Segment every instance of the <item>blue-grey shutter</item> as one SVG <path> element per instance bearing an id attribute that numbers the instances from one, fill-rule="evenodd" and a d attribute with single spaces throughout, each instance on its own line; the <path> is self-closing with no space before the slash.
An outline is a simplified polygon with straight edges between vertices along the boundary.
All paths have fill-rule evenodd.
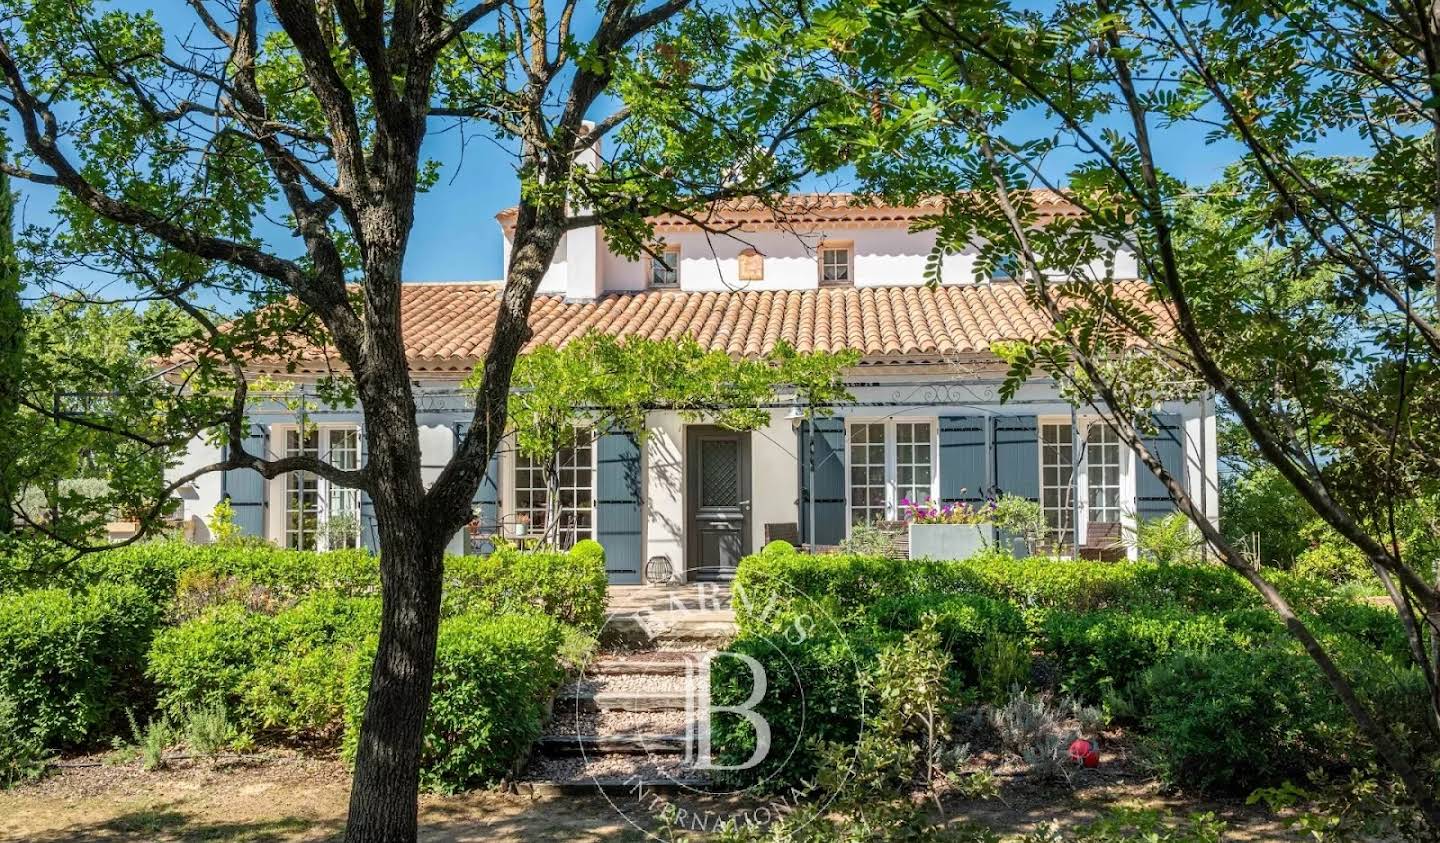
<path id="1" fill-rule="evenodd" d="M 612 431 L 601 434 L 597 440 L 596 515 L 595 536 L 605 551 L 607 573 L 612 584 L 640 584 L 643 549 L 641 460 L 639 444 L 632 433 Z"/>
<path id="2" fill-rule="evenodd" d="M 488 463 L 487 470 L 472 499 L 472 503 L 477 517 L 479 536 L 488 537 L 500 531 L 500 491 L 501 487 L 500 466 L 500 452 L 498 448 Z M 454 426 L 456 451 L 464 439 L 470 427 L 469 423 L 458 423 Z M 487 554 L 494 550 L 494 545 L 487 540 L 469 548 L 469 552 Z"/>
<path id="3" fill-rule="evenodd" d="M 1174 414 L 1156 414 L 1154 418 L 1156 429 L 1154 434 L 1142 434 L 1142 441 L 1145 446 L 1181 485 L 1185 485 L 1184 431 L 1181 416 Z M 1162 516 L 1175 511 L 1175 505 L 1164 485 L 1146 466 L 1137 460 L 1136 510 L 1138 517 L 1143 518 Z"/>
<path id="4" fill-rule="evenodd" d="M 987 483 L 986 418 L 982 416 L 940 417 L 938 439 L 939 449 L 939 482 L 940 498 L 943 503 L 967 502 L 973 505 L 983 502 Z"/>
<path id="5" fill-rule="evenodd" d="M 234 522 L 240 534 L 264 538 L 266 517 L 266 480 L 260 473 L 248 468 L 225 471 L 222 476 L 222 497 L 228 496 L 233 512 Z M 268 459 L 268 426 L 252 424 L 243 443 L 246 452 L 261 459 Z"/>
<path id="6" fill-rule="evenodd" d="M 379 553 L 381 549 L 373 502 L 368 494 L 363 489 L 360 493 L 360 537 L 362 546 L 374 553 Z M 368 436 L 363 424 L 359 432 L 360 461 L 361 467 L 368 466 Z"/>
<path id="7" fill-rule="evenodd" d="M 1023 497 L 1038 502 L 1040 498 L 1039 479 L 1039 432 L 1036 416 L 996 416 L 993 423 L 994 436 L 993 440 L 995 485 L 1001 493 Z"/>
<path id="8" fill-rule="evenodd" d="M 846 535 L 846 489 L 845 426 L 842 418 L 828 417 L 801 422 L 798 442 L 800 478 L 799 518 L 801 541 L 808 544 L 833 545 L 842 542 Z M 810 488 L 812 452 L 809 433 L 812 426 L 814 431 L 813 468 L 814 489 Z M 813 497 L 815 525 L 810 524 L 810 503 Z"/>

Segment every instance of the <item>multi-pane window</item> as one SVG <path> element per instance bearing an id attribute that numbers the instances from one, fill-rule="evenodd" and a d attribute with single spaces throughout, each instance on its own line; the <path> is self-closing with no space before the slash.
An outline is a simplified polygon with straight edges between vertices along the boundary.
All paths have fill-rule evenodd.
<path id="1" fill-rule="evenodd" d="M 1115 429 L 1103 423 L 1091 423 L 1088 427 L 1086 437 L 1086 452 L 1089 522 L 1117 522 L 1121 521 L 1120 499 L 1121 446 Z"/>
<path id="2" fill-rule="evenodd" d="M 904 500 L 921 505 L 934 497 L 935 468 L 933 434 L 933 424 L 929 422 L 876 422 L 862 421 L 849 425 L 848 439 L 850 524 L 854 525 L 867 524 L 899 517 Z"/>
<path id="3" fill-rule="evenodd" d="M 896 491 L 897 503 L 907 500 L 917 503 L 922 503 L 931 497 L 933 473 L 933 464 L 931 440 L 931 424 L 922 422 L 897 422 L 895 426 L 896 454 Z"/>
<path id="4" fill-rule="evenodd" d="M 285 481 L 285 544 L 287 548 L 310 550 L 316 549 L 320 516 L 320 506 L 319 477 L 309 472 L 295 471 L 287 474 Z M 288 429 L 286 433 L 285 457 L 318 457 L 318 446 L 319 434 L 317 430 Z"/>
<path id="5" fill-rule="evenodd" d="M 850 512 L 851 525 L 869 524 L 885 519 L 887 514 L 887 495 L 885 453 L 885 435 L 886 425 L 882 423 L 863 423 L 851 425 L 849 432 Z"/>
<path id="6" fill-rule="evenodd" d="M 819 250 L 820 272 L 820 282 L 826 284 L 843 284 L 852 282 L 852 249 L 847 245 L 831 245 L 821 245 Z"/>
<path id="7" fill-rule="evenodd" d="M 679 246 L 666 246 L 650 257 L 650 286 L 657 288 L 678 288 L 679 284 L 678 274 L 680 255 Z"/>
<path id="8" fill-rule="evenodd" d="M 560 449 L 553 462 L 548 465 L 517 452 L 515 474 L 515 515 L 525 522 L 527 532 L 545 535 L 552 512 L 556 519 L 554 537 L 561 548 L 569 548 L 581 539 L 594 538 L 594 450 L 592 433 L 589 429 L 575 428 L 570 445 Z M 555 496 L 553 506 L 551 500 L 552 491 Z M 553 491 L 550 480 L 553 476 L 554 482 Z"/>
<path id="9" fill-rule="evenodd" d="M 325 542 L 328 549 L 352 548 L 359 546 L 360 520 L 359 490 L 327 482 L 329 488 L 327 496 Z M 359 431 L 354 428 L 330 428 L 325 430 L 328 462 L 341 470 L 356 470 L 359 466 Z"/>
<path id="10" fill-rule="evenodd" d="M 284 518 L 284 537 L 286 548 L 316 550 L 358 547 L 361 528 L 358 490 L 341 486 L 310 472 L 296 471 L 285 475 Z M 288 428 L 284 434 L 284 455 L 317 458 L 343 470 L 354 470 L 360 467 L 359 430 L 352 426 Z"/>
<path id="11" fill-rule="evenodd" d="M 1071 424 L 1047 423 L 1041 425 L 1041 502 L 1048 526 L 1058 544 L 1071 545 L 1074 541 L 1074 503 L 1073 492 L 1074 470 L 1074 452 Z"/>

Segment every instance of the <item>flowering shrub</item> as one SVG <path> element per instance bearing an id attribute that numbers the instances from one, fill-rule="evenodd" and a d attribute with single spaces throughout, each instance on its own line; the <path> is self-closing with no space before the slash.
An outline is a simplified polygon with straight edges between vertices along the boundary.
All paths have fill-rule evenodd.
<path id="1" fill-rule="evenodd" d="M 974 507 L 964 502 L 942 504 L 928 499 L 922 503 L 913 502 L 908 499 L 902 499 L 900 507 L 900 520 L 918 524 L 985 524 L 992 523 L 997 502 L 990 500 L 978 507 Z"/>

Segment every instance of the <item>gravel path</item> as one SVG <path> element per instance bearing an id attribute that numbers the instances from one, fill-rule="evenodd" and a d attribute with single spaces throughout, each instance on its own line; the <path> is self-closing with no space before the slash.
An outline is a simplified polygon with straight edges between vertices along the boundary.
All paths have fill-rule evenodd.
<path id="1" fill-rule="evenodd" d="M 628 779 L 633 776 L 639 776 L 648 782 L 672 780 L 691 781 L 702 778 L 698 772 L 687 768 L 678 757 L 673 759 L 656 756 L 601 755 L 597 757 L 537 758 L 526 773 L 529 778 L 559 782 L 581 782 L 596 779 Z"/>
<path id="2" fill-rule="evenodd" d="M 681 735 L 685 733 L 685 715 L 683 711 L 644 712 L 606 711 L 597 713 L 591 712 L 557 712 L 546 728 L 546 733 L 556 735 L 617 735 L 628 734 Z"/>

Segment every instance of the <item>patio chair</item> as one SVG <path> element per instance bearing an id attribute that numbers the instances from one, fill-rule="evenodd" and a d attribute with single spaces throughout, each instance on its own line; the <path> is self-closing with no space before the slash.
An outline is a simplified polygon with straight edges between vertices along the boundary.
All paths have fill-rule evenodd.
<path id="1" fill-rule="evenodd" d="M 1083 559 L 1111 562 L 1124 560 L 1127 556 L 1127 548 L 1124 541 L 1122 526 L 1119 522 L 1092 522 L 1087 525 L 1086 542 L 1079 547 L 1079 556 Z"/>

